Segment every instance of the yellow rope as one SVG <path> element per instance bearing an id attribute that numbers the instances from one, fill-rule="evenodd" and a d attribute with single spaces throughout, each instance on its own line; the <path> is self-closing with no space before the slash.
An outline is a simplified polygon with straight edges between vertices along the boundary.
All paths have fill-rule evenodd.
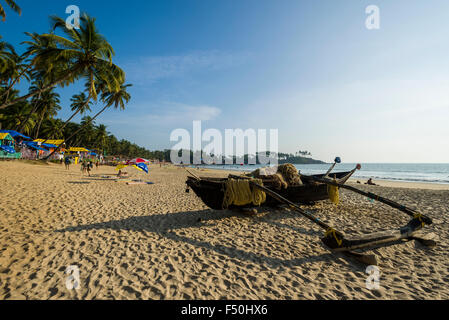
<path id="1" fill-rule="evenodd" d="M 414 214 L 414 219 L 418 219 L 421 223 L 423 228 L 425 225 L 425 223 L 422 218 L 422 214 L 421 213 L 418 213 Z"/>
<path id="2" fill-rule="evenodd" d="M 331 185 L 327 185 L 327 190 L 329 197 L 330 200 L 336 205 L 340 204 L 339 203 L 339 188 L 336 186 Z M 335 182 L 337 181 L 335 180 L 334 180 Z"/>
<path id="3" fill-rule="evenodd" d="M 226 183 L 224 196 L 223 203 L 223 208 L 227 208 L 231 205 L 235 205 L 240 206 L 249 204 L 253 204 L 259 206 L 266 201 L 266 196 L 265 192 L 261 191 L 260 189 L 251 187 L 249 179 L 228 179 Z M 261 179 L 252 179 L 250 180 L 260 185 L 264 185 Z"/>
<path id="4" fill-rule="evenodd" d="M 336 230 L 331 227 L 326 231 L 325 236 L 326 237 L 330 236 L 328 235 L 333 235 L 333 236 L 336 241 L 339 247 L 340 246 L 342 245 L 342 239 L 340 239 L 337 237 Z"/>

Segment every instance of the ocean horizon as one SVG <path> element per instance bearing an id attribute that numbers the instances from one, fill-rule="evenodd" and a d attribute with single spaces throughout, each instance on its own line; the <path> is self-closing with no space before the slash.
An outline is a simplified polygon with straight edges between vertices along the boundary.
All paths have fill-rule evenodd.
<path id="1" fill-rule="evenodd" d="M 380 180 L 386 180 L 410 182 L 419 182 L 445 184 L 449 184 L 449 163 L 361 163 L 362 168 L 354 173 L 353 178 Z M 295 167 L 303 174 L 307 175 L 324 173 L 329 169 L 331 164 L 328 163 L 324 164 L 295 164 Z M 261 165 L 197 165 L 202 168 L 244 171 L 252 171 L 265 166 Z M 336 165 L 333 172 L 349 171 L 355 168 L 356 163 L 342 163 Z M 191 166 L 196 168 L 196 165 Z"/>

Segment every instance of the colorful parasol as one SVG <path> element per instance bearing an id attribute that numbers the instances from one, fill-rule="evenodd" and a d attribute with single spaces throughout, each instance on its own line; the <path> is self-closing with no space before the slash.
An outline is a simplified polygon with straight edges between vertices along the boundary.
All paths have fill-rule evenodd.
<path id="1" fill-rule="evenodd" d="M 142 158 L 137 158 L 133 159 L 126 162 L 131 165 L 136 165 L 140 163 L 148 164 L 149 162 L 149 160 Z"/>
<path id="2" fill-rule="evenodd" d="M 139 170 L 140 171 L 146 172 L 148 175 L 149 170 L 147 165 L 146 165 L 145 161 L 149 161 L 141 158 L 137 158 L 126 162 L 125 164 L 121 164 L 117 165 L 116 169 L 117 171 L 127 167 L 130 166 L 131 166 Z"/>

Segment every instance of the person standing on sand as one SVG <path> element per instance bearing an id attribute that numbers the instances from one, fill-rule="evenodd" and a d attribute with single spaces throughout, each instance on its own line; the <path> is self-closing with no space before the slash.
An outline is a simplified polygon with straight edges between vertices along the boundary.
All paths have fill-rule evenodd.
<path id="1" fill-rule="evenodd" d="M 89 177 L 90 177 L 90 173 L 92 168 L 93 168 L 93 165 L 91 161 L 90 161 L 86 163 L 86 169 Z"/>
<path id="2" fill-rule="evenodd" d="M 66 170 L 69 170 L 69 167 L 71 163 L 71 161 L 70 157 L 66 157 L 65 160 L 65 166 Z"/>
<path id="3" fill-rule="evenodd" d="M 87 173 L 87 164 L 86 159 L 82 159 L 84 160 L 81 162 L 81 170 L 84 176 L 84 173 Z"/>

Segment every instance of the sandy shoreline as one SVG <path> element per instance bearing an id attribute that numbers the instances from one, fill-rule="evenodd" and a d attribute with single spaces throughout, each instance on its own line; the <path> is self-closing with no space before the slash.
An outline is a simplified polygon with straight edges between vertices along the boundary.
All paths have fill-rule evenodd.
<path id="1" fill-rule="evenodd" d="M 130 185 L 100 178 L 115 173 L 113 167 L 102 167 L 92 172 L 96 177 L 83 177 L 77 165 L 67 171 L 60 165 L 32 165 L 19 162 L 0 162 L 1 205 L 0 210 L 0 299 L 449 299 L 449 266 L 448 251 L 449 189 L 431 189 L 421 185 L 404 185 L 393 187 L 382 182 L 381 186 L 356 185 L 422 211 L 437 221 L 426 229 L 440 235 L 438 246 L 430 250 L 412 241 L 407 243 L 373 250 L 380 262 L 380 291 L 371 291 L 365 287 L 365 267 L 339 254 L 332 254 L 321 243 L 322 230 L 287 209 L 280 208 L 276 210 L 260 209 L 258 215 L 252 217 L 228 211 L 209 210 L 193 192 L 185 193 L 186 171 L 180 168 L 151 166 L 149 176 L 130 169 L 132 177 L 153 181 L 154 185 Z M 349 235 L 390 229 L 406 224 L 409 217 L 379 203 L 373 203 L 355 194 L 341 190 L 341 204 L 337 207 L 326 200 L 306 209 Z M 80 290 L 67 290 L 65 269 L 70 265 L 77 265 L 80 271 Z M 224 175 L 223 171 L 191 169 L 199 175 Z"/>
<path id="2" fill-rule="evenodd" d="M 439 190 L 449 190 L 449 184 L 430 183 L 420 182 L 395 181 L 391 180 L 383 180 L 378 179 L 374 180 L 375 184 L 383 187 L 404 188 L 416 189 Z M 359 180 L 363 185 L 366 181 L 366 179 L 354 178 L 350 178 L 349 182 L 357 183 Z"/>

